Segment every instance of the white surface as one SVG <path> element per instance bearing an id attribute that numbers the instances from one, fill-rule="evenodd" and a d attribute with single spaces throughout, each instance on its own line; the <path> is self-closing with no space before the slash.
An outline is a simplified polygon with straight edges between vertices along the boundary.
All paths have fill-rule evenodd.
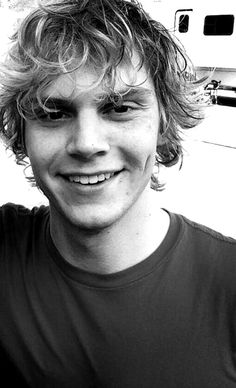
<path id="1" fill-rule="evenodd" d="M 236 108 L 218 106 L 208 108 L 207 117 L 201 125 L 187 132 L 186 139 L 184 143 L 185 151 L 184 161 L 182 169 L 179 171 L 174 167 L 172 171 L 163 172 L 163 175 L 169 175 L 169 181 L 165 191 L 160 194 L 163 206 L 173 211 L 181 213 L 194 220 L 211 227 L 216 230 L 222 233 L 236 238 L 236 126 Z"/>
<path id="2" fill-rule="evenodd" d="M 0 180 L 1 184 L 0 193 L 0 204 L 3 204 L 7 202 L 11 202 L 24 205 L 31 208 L 33 206 L 42 204 L 47 202 L 46 198 L 39 191 L 36 187 L 32 187 L 30 183 L 27 182 L 24 173 L 24 167 L 16 165 L 14 157 L 10 152 L 6 152 L 4 147 L 2 143 L 0 143 Z M 30 175 L 29 171 L 27 169 L 25 174 Z"/>

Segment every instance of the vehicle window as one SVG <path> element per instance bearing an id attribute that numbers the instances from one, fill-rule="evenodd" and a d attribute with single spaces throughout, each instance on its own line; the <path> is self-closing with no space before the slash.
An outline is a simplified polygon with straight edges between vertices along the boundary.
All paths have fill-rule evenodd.
<path id="1" fill-rule="evenodd" d="M 205 17 L 204 24 L 204 35 L 232 35 L 234 27 L 234 15 L 208 15 Z"/>
<path id="2" fill-rule="evenodd" d="M 188 31 L 189 25 L 189 15 L 187 14 L 182 14 L 181 16 L 180 14 L 179 21 L 179 28 L 178 28 L 180 33 L 186 33 Z"/>

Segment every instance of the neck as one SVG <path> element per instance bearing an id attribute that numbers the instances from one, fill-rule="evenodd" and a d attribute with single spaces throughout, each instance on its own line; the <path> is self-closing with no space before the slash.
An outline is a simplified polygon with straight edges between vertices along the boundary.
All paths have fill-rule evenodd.
<path id="1" fill-rule="evenodd" d="M 158 200 L 158 194 L 152 191 L 148 202 L 142 207 L 127 213 L 123 218 L 110 227 L 98 231 L 82 230 L 73 225 L 69 225 L 61 220 L 55 219 L 55 215 L 51 211 L 51 219 L 50 226 L 52 238 L 57 248 L 63 257 L 72 264 L 85 270 L 96 273 L 107 274 L 120 271 L 130 267 L 142 261 L 155 251 L 166 235 L 169 225 L 169 218 L 168 214 L 157 206 Z"/>

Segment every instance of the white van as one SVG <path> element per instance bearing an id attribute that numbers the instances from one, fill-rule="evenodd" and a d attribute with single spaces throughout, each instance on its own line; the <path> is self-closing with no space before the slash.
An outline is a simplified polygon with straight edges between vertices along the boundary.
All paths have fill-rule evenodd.
<path id="1" fill-rule="evenodd" d="M 165 27 L 172 31 L 182 44 L 193 63 L 199 76 L 206 74 L 210 75 L 211 79 L 215 80 L 219 82 L 217 92 L 219 96 L 227 98 L 229 103 L 231 98 L 236 100 L 236 0 L 145 0 L 145 6 L 153 18 L 163 23 Z"/>

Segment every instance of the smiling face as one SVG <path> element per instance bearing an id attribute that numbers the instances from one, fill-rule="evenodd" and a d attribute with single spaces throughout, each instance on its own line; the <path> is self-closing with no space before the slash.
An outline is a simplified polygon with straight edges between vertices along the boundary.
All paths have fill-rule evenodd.
<path id="1" fill-rule="evenodd" d="M 40 108 L 36 108 L 38 119 L 27 119 L 26 124 L 25 140 L 28 155 L 30 159 L 37 184 L 49 199 L 51 215 L 51 222 L 66 222 L 83 229 L 100 229 L 110 226 L 126 216 L 130 217 L 143 207 L 150 195 L 150 179 L 154 165 L 159 123 L 159 114 L 158 105 L 152 80 L 148 78 L 147 73 L 144 67 L 138 70 L 133 78 L 134 69 L 128 69 L 125 65 L 118 68 L 114 91 L 110 92 L 101 83 L 95 87 L 91 87 L 97 80 L 97 74 L 89 68 L 77 70 L 70 74 L 64 74 L 51 84 L 44 93 L 45 105 L 56 110 L 51 113 L 47 113 Z"/>

